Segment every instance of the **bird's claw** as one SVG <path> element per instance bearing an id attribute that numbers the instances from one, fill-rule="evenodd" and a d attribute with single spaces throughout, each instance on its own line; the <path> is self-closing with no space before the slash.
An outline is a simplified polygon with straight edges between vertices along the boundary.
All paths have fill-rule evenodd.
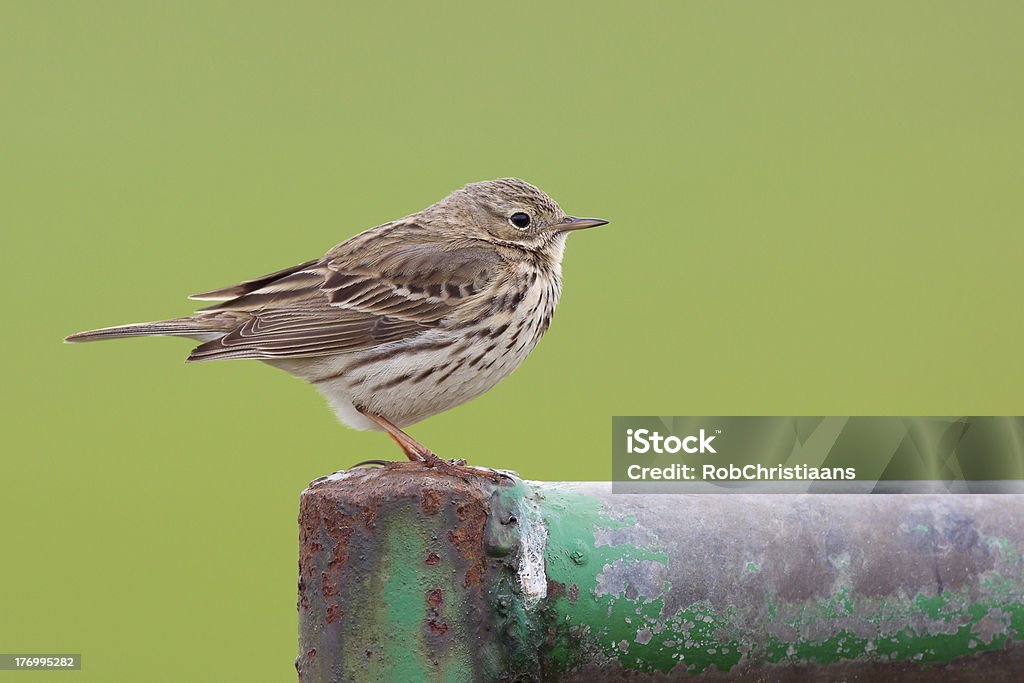
<path id="1" fill-rule="evenodd" d="M 377 466 L 385 467 L 392 463 L 389 461 L 375 459 L 361 461 L 349 467 L 349 469 L 353 469 L 372 465 Z"/>

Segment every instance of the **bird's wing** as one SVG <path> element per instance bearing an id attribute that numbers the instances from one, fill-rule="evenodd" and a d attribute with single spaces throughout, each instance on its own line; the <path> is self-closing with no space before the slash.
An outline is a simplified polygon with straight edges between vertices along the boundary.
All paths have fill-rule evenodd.
<path id="1" fill-rule="evenodd" d="M 498 276 L 500 257 L 489 248 L 468 244 L 454 246 L 432 243 L 388 244 L 384 242 L 365 249 L 337 247 L 322 260 L 279 272 L 283 275 L 252 280 L 262 284 L 248 291 L 244 282 L 237 297 L 209 307 L 203 312 L 228 311 L 245 316 L 243 323 L 220 338 L 196 347 L 189 361 L 241 358 L 271 359 L 321 356 L 364 350 L 417 335 L 437 326 L 440 321 L 470 300 Z"/>
<path id="2" fill-rule="evenodd" d="M 189 299 L 207 301 L 224 301 L 233 299 L 257 290 L 273 282 L 314 265 L 320 260 L 314 259 L 295 266 L 290 267 L 256 278 L 244 281 L 238 284 L 201 293 L 190 295 Z"/>

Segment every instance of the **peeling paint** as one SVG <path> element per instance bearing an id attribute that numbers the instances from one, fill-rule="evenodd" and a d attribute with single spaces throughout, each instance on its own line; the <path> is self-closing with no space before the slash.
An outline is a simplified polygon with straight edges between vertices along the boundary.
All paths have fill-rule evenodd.
<path id="1" fill-rule="evenodd" d="M 885 598 L 858 594 L 853 585 L 869 548 L 851 548 L 846 541 L 829 540 L 826 549 L 829 591 L 816 598 L 793 599 L 794 591 L 772 592 L 774 582 L 792 579 L 786 566 L 767 573 L 764 559 L 738 561 L 735 578 L 723 566 L 716 575 L 713 560 L 703 580 L 738 587 L 737 602 L 723 603 L 699 599 L 678 603 L 693 587 L 675 584 L 675 562 L 715 550 L 717 546 L 690 546 L 673 552 L 649 523 L 659 519 L 648 510 L 643 518 L 622 513 L 629 506 L 605 507 L 604 499 L 588 500 L 576 490 L 548 486 L 545 508 L 551 534 L 548 556 L 548 575 L 557 581 L 580 586 L 580 596 L 574 603 L 560 595 L 549 607 L 549 622 L 562 625 L 563 641 L 572 655 L 561 662 L 564 671 L 584 670 L 600 661 L 595 652 L 622 669 L 676 676 L 740 670 L 758 663 L 817 666 L 859 661 L 950 662 L 958 656 L 1019 642 L 1024 635 L 1022 578 L 1024 571 L 1017 556 L 1017 543 L 988 542 L 1004 559 L 999 572 L 983 572 L 976 580 L 991 597 L 986 600 L 972 591 L 947 591 L 939 595 L 891 593 Z M 974 524 L 962 515 L 954 518 L 936 540 L 940 549 L 928 552 L 974 553 Z M 760 604 L 738 601 L 748 577 L 756 577 L 765 602 Z M 596 576 L 571 560 L 575 554 L 592 555 L 601 567 Z M 922 533 L 921 524 L 905 527 L 905 533 Z M 975 565 L 986 566 L 992 560 L 976 556 Z M 902 572 L 898 563 L 891 562 L 891 572 Z M 667 518 L 674 513 L 667 507 L 661 511 Z M 950 566 L 962 561 L 952 556 Z"/>
<path id="2" fill-rule="evenodd" d="M 819 680 L 888 678 L 887 672 L 946 672 L 1000 665 L 1005 673 L 1024 667 L 1024 525 L 1015 522 L 1024 499 L 945 496 L 615 496 L 596 485 L 560 485 L 535 482 L 452 482 L 435 474 L 383 492 L 367 492 L 370 481 L 394 472 L 352 475 L 310 488 L 303 499 L 300 570 L 300 670 L 309 681 L 329 680 L 331 657 L 340 652 L 340 681 L 407 680 L 557 681 L 723 679 L 800 680 L 817 671 Z"/>
<path id="3" fill-rule="evenodd" d="M 531 608 L 546 597 L 548 580 L 545 570 L 545 555 L 548 533 L 543 521 L 537 501 L 532 497 L 523 497 L 519 508 L 518 523 L 520 527 L 520 541 L 521 545 L 518 575 L 527 609 Z"/>
<path id="4" fill-rule="evenodd" d="M 632 601 L 649 601 L 659 598 L 668 587 L 667 579 L 667 567 L 664 563 L 653 560 L 617 559 L 606 565 L 598 575 L 594 595 L 600 597 L 607 596 L 624 597 Z"/>

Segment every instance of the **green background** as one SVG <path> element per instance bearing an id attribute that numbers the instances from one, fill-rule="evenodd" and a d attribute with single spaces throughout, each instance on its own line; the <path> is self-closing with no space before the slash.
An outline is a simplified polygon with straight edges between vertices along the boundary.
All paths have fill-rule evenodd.
<path id="1" fill-rule="evenodd" d="M 609 218 L 611 226 L 571 236 L 565 267 L 565 294 L 551 330 L 524 367 L 489 394 L 410 430 L 440 454 L 513 469 L 539 479 L 602 479 L 609 473 L 608 419 L 614 414 L 1021 414 L 1022 250 L 1024 7 L 1021 3 L 411 3 L 403 4 L 0 2 L 0 221 L 3 227 L 3 432 L 0 651 L 82 652 L 83 671 L 33 674 L 33 680 L 292 680 L 295 643 L 296 514 L 298 493 L 309 480 L 363 458 L 400 456 L 383 434 L 353 432 L 338 425 L 315 390 L 274 369 L 246 361 L 184 366 L 188 343 L 175 339 L 134 340 L 70 347 L 60 338 L 83 328 L 186 314 L 193 308 L 184 296 L 311 258 L 364 228 L 419 209 L 468 181 L 518 175 L 548 190 L 569 212 Z"/>

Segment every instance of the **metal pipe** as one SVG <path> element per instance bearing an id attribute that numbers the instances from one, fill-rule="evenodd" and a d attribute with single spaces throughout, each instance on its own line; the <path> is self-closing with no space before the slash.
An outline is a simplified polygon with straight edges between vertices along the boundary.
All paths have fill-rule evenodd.
<path id="1" fill-rule="evenodd" d="M 482 476 L 451 477 L 414 465 L 346 471 L 312 483 L 300 498 L 299 681 L 578 681 L 745 680 L 786 681 L 868 679 L 923 681 L 956 671 L 956 680 L 1019 680 L 1024 666 L 1024 495 L 923 495 L 611 494 L 610 484 L 524 482 L 515 477 L 497 482 Z"/>

